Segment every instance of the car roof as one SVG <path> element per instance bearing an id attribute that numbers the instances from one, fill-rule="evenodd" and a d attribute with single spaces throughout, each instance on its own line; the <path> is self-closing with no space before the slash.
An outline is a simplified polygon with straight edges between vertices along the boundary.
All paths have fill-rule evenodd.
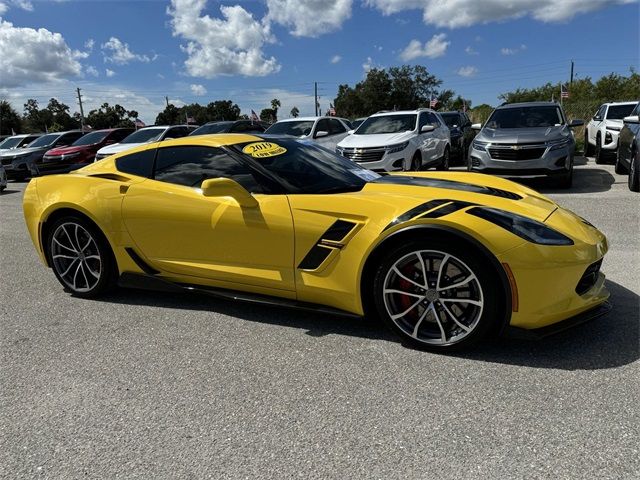
<path id="1" fill-rule="evenodd" d="M 8 138 L 23 138 L 31 136 L 41 136 L 44 134 L 40 133 L 27 133 L 25 134 L 18 134 L 7 137 Z"/>
<path id="2" fill-rule="evenodd" d="M 626 105 L 635 105 L 640 102 L 636 100 L 636 101 L 615 102 L 604 103 L 603 105 L 611 106 Z"/>
<path id="3" fill-rule="evenodd" d="M 292 122 L 297 121 L 315 121 L 321 119 L 337 119 L 343 121 L 349 121 L 341 117 L 331 116 L 308 116 L 306 117 L 295 117 L 278 120 L 276 123 Z"/>
<path id="4" fill-rule="evenodd" d="M 530 107 L 550 106 L 554 106 L 561 107 L 557 102 L 552 102 L 537 101 L 533 102 L 524 102 L 505 104 L 499 106 L 495 109 L 504 109 L 513 108 Z"/>
<path id="5" fill-rule="evenodd" d="M 438 113 L 431 109 L 424 108 L 424 109 L 407 110 L 387 111 L 378 112 L 369 116 L 372 117 L 385 116 L 403 114 L 417 114 L 421 112 L 425 112 Z"/>

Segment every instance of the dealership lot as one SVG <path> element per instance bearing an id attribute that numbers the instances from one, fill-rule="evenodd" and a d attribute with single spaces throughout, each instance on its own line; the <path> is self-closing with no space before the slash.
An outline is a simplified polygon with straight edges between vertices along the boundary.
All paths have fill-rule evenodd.
<path id="1" fill-rule="evenodd" d="M 1 476 L 9 478 L 391 478 L 461 478 L 533 476 L 543 478 L 638 478 L 640 474 L 638 385 L 639 329 L 639 196 L 628 190 L 625 177 L 614 174 L 613 167 L 577 158 L 573 189 L 566 191 L 548 187 L 544 181 L 528 182 L 599 227 L 609 237 L 610 249 L 603 267 L 612 295 L 613 311 L 598 320 L 540 342 L 504 339 L 483 344 L 468 354 L 445 356 L 405 349 L 380 326 L 358 320 L 219 301 L 204 297 L 121 290 L 99 301 L 74 298 L 64 293 L 52 273 L 40 264 L 24 226 L 20 202 L 25 183 L 11 183 L 0 199 L 0 336 L 0 366 Z"/>

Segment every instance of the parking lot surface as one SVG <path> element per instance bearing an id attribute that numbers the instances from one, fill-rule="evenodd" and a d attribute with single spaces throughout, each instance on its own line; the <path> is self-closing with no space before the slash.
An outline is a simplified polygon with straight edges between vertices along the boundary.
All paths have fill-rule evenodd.
<path id="1" fill-rule="evenodd" d="M 214 300 L 207 297 L 121 290 L 99 300 L 84 300 L 66 295 L 52 273 L 39 262 L 24 225 L 21 204 L 25 183 L 10 183 L 0 201 L 0 478 L 403 478 L 640 478 L 639 257 L 639 195 L 628 191 L 625 177 L 614 174 L 612 166 L 602 166 L 578 157 L 573 190 L 556 190 L 539 181 L 528 183 L 584 217 L 607 234 L 611 248 L 603 263 L 614 310 L 602 318 L 539 342 L 507 339 L 486 342 L 464 354 L 440 355 L 406 349 L 375 322 Z"/>

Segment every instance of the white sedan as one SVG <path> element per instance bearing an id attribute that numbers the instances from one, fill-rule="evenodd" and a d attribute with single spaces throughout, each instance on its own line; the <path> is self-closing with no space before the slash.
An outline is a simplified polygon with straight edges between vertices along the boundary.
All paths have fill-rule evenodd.
<path id="1" fill-rule="evenodd" d="M 309 139 L 333 151 L 338 143 L 347 136 L 351 126 L 348 120 L 336 117 L 328 117 L 300 117 L 281 120 L 270 126 L 265 132 L 267 134 L 289 135 L 305 139 Z"/>

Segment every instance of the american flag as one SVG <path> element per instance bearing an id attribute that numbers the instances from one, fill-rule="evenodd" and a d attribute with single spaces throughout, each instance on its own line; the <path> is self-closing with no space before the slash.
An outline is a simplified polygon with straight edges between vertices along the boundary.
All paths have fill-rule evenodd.
<path id="1" fill-rule="evenodd" d="M 258 122 L 259 120 L 259 118 L 256 112 L 252 109 L 250 118 L 252 122 Z"/>
<path id="2" fill-rule="evenodd" d="M 187 124 L 195 124 L 196 122 L 194 117 L 187 117 L 186 122 L 187 120 Z"/>
<path id="3" fill-rule="evenodd" d="M 137 128 L 141 128 L 146 126 L 146 124 L 142 121 L 140 119 L 136 118 L 134 122 L 135 127 Z"/>
<path id="4" fill-rule="evenodd" d="M 333 105 L 331 103 L 328 111 L 328 115 L 330 116 L 334 116 L 336 115 L 336 111 Z"/>
<path id="5" fill-rule="evenodd" d="M 436 107 L 438 103 L 438 99 L 436 97 L 432 97 L 430 101 L 430 108 L 434 108 Z"/>
<path id="6" fill-rule="evenodd" d="M 561 98 L 566 99 L 564 98 L 569 98 L 569 92 L 568 88 L 565 84 L 561 84 Z"/>

